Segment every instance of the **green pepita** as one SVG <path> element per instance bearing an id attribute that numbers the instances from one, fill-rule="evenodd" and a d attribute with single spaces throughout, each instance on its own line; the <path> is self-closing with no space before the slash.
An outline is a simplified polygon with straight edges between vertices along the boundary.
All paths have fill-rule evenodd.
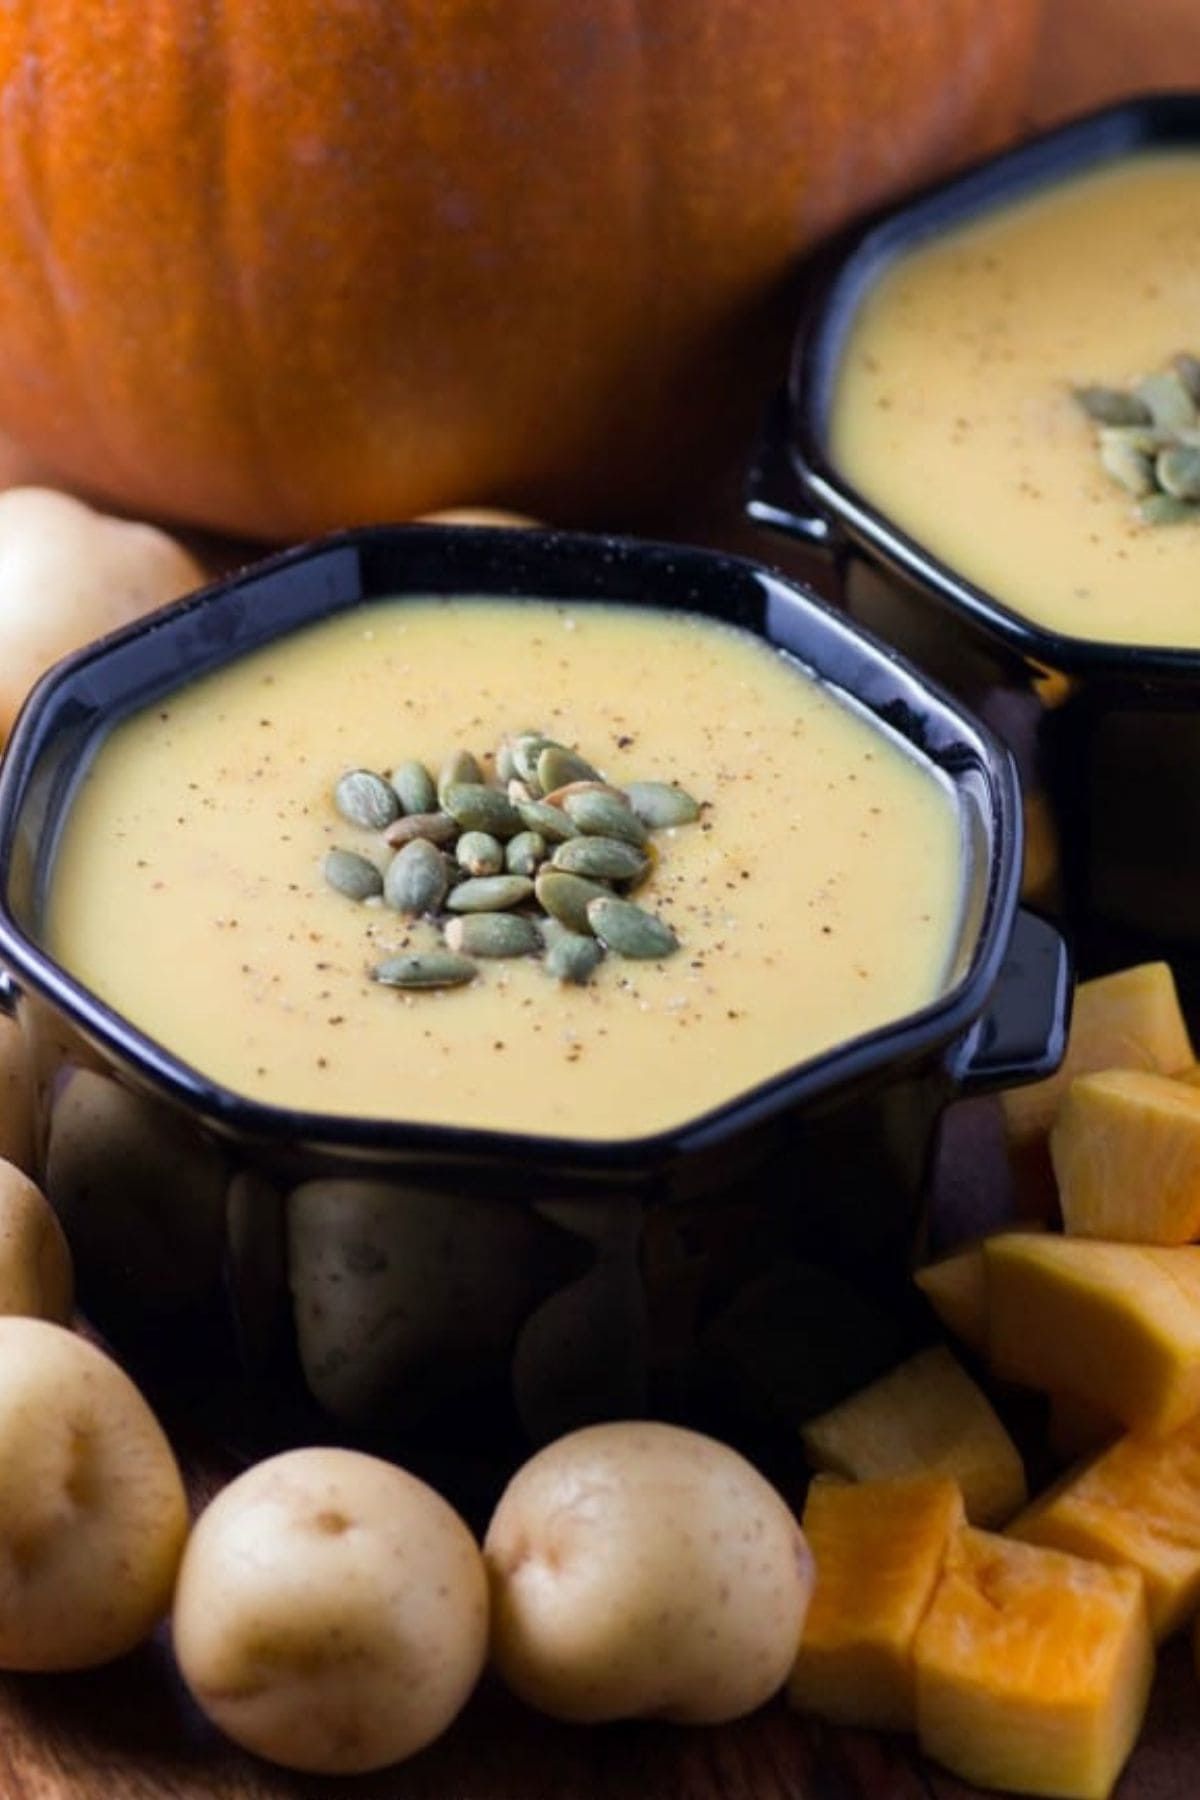
<path id="1" fill-rule="evenodd" d="M 592 930 L 588 917 L 588 906 L 592 901 L 611 896 L 608 890 L 597 882 L 550 867 L 544 867 L 535 879 L 536 898 L 545 911 L 572 931 L 590 935 Z"/>
<path id="2" fill-rule="evenodd" d="M 1187 501 L 1165 492 L 1155 492 L 1140 501 L 1137 509 L 1139 517 L 1146 523 L 1155 525 L 1178 524 L 1200 520 L 1200 503 Z"/>
<path id="3" fill-rule="evenodd" d="M 447 951 L 434 950 L 402 955 L 387 959 L 372 970 L 373 979 L 383 985 L 413 991 L 464 985 L 474 979 L 478 972 L 475 964 L 466 957 Z"/>
<path id="4" fill-rule="evenodd" d="M 495 766 L 497 777 L 502 783 L 506 784 L 516 777 L 516 767 L 511 743 L 504 741 L 498 746 L 495 756 Z"/>
<path id="5" fill-rule="evenodd" d="M 595 937 L 564 931 L 547 950 L 545 961 L 546 971 L 558 980 L 575 985 L 585 985 L 603 958 L 605 952 Z"/>
<path id="6" fill-rule="evenodd" d="M 575 825 L 585 834 L 615 838 L 642 847 L 648 840 L 647 828 L 624 800 L 616 800 L 606 794 L 586 791 L 569 795 L 564 802 L 564 810 Z"/>
<path id="7" fill-rule="evenodd" d="M 591 900 L 587 907 L 588 922 L 594 934 L 606 948 L 626 958 L 643 960 L 658 959 L 670 955 L 679 948 L 678 939 L 669 925 L 633 902 L 606 896 Z"/>
<path id="8" fill-rule="evenodd" d="M 516 776 L 532 786 L 536 783 L 540 792 L 537 773 L 538 763 L 542 750 L 553 745 L 553 741 L 540 733 L 526 732 L 518 735 L 512 742 L 512 760 Z"/>
<path id="9" fill-rule="evenodd" d="M 1180 378 L 1194 403 L 1200 408 L 1200 358 L 1185 352 L 1172 357 L 1171 367 Z"/>
<path id="10" fill-rule="evenodd" d="M 523 830 L 510 840 L 505 848 L 504 857 L 505 866 L 510 873 L 532 877 L 547 857 L 548 849 L 545 838 L 537 831 Z"/>
<path id="11" fill-rule="evenodd" d="M 1128 492 L 1138 498 L 1153 492 L 1155 486 L 1154 467 L 1151 457 L 1125 441 L 1109 437 L 1101 441 L 1099 451 L 1100 462 L 1106 473 L 1116 481 Z"/>
<path id="12" fill-rule="evenodd" d="M 418 838 L 443 846 L 453 843 L 459 835 L 459 826 L 449 814 L 438 812 L 410 814 L 395 820 L 384 832 L 384 841 L 392 847 L 397 848 Z"/>
<path id="13" fill-rule="evenodd" d="M 446 900 L 447 909 L 457 913 L 501 911 L 516 907 L 531 897 L 534 892 L 534 884 L 529 878 L 510 874 L 466 879 L 450 892 Z"/>
<path id="14" fill-rule="evenodd" d="M 437 810 L 437 797 L 436 786 L 430 773 L 423 763 L 415 759 L 403 762 L 392 771 L 390 781 L 405 814 L 423 814 Z"/>
<path id="15" fill-rule="evenodd" d="M 1146 401 L 1124 390 L 1101 385 L 1092 385 L 1074 389 L 1074 398 L 1092 420 L 1103 425 L 1120 426 L 1152 423 L 1153 414 Z"/>
<path id="16" fill-rule="evenodd" d="M 1155 467 L 1158 483 L 1165 493 L 1186 501 L 1200 500 L 1200 447 L 1177 445 L 1160 452 Z"/>
<path id="17" fill-rule="evenodd" d="M 577 835 L 577 827 L 562 809 L 543 800 L 516 801 L 516 811 L 526 829 L 539 833 L 548 843 L 564 842 Z"/>
<path id="18" fill-rule="evenodd" d="M 323 872 L 327 884 L 340 894 L 359 902 L 381 894 L 383 890 L 383 877 L 374 863 L 356 852 L 335 848 L 329 851 L 324 859 Z"/>
<path id="19" fill-rule="evenodd" d="M 1197 421 L 1196 406 L 1188 389 L 1177 370 L 1169 369 L 1152 372 L 1135 384 L 1134 393 L 1146 406 L 1154 424 L 1169 430 L 1174 430 L 1195 425 Z"/>
<path id="20" fill-rule="evenodd" d="M 666 829 L 694 822 L 700 817 L 700 806 L 686 791 L 672 784 L 658 781 L 640 781 L 627 784 L 624 790 L 634 813 L 649 829 Z"/>
<path id="21" fill-rule="evenodd" d="M 400 802 L 390 784 L 379 775 L 364 768 L 347 771 L 338 781 L 334 791 L 334 802 L 339 812 L 348 822 L 367 829 L 382 830 L 396 819 L 400 810 Z"/>
<path id="22" fill-rule="evenodd" d="M 408 915 L 417 915 L 437 911 L 446 895 L 448 884 L 444 858 L 440 850 L 426 839 L 416 839 L 401 848 L 389 864 L 384 877 L 383 892 L 385 902 L 395 910 Z"/>
<path id="23" fill-rule="evenodd" d="M 500 839 L 509 839 L 522 829 L 522 821 L 517 810 L 502 792 L 482 783 L 464 783 L 452 783 L 441 795 L 442 809 L 450 814 L 464 831 L 482 831 Z"/>
<path id="24" fill-rule="evenodd" d="M 483 773 L 479 763 L 471 752 L 461 749 L 448 756 L 441 766 L 436 783 L 438 804 L 445 810 L 445 794 L 450 787 L 463 784 L 480 784 L 483 780 Z"/>
<path id="25" fill-rule="evenodd" d="M 503 871 L 506 865 L 505 849 L 499 840 L 490 833 L 476 830 L 464 831 L 458 840 L 455 851 L 457 862 L 468 875 L 477 877 L 494 875 Z"/>
<path id="26" fill-rule="evenodd" d="M 446 925 L 444 935 L 450 949 L 461 954 L 484 958 L 505 958 L 533 954 L 541 948 L 541 939 L 535 921 L 520 915 L 502 911 L 476 913 L 450 920 Z"/>
<path id="27" fill-rule="evenodd" d="M 576 752 L 557 744 L 547 744 L 540 753 L 537 764 L 537 778 L 542 791 L 547 794 L 574 782 L 599 780 L 599 773 L 588 761 Z"/>
<path id="28" fill-rule="evenodd" d="M 581 835 L 561 845 L 555 850 L 552 860 L 554 868 L 599 881 L 639 881 L 647 871 L 647 858 L 633 845 L 617 838 Z"/>

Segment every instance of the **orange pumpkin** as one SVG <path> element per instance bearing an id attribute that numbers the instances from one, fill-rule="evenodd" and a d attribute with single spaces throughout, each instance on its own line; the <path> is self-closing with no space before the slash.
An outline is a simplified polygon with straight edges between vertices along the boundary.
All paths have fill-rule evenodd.
<path id="1" fill-rule="evenodd" d="M 273 539 L 472 499 L 567 519 L 630 517 L 652 497 L 693 487 L 719 454 L 738 456 L 782 340 L 768 329 L 798 252 L 850 214 L 1007 134 L 1027 85 L 1039 0 L 589 0 L 162 0 L 12 1 L 0 8 L 0 424 L 71 483 L 140 511 Z"/>

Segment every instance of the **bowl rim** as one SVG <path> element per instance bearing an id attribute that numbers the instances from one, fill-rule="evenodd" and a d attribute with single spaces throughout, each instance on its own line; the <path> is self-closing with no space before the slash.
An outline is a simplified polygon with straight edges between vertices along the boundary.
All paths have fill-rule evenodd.
<path id="1" fill-rule="evenodd" d="M 409 523 L 347 528 L 254 562 L 80 649 L 47 672 L 26 699 L 0 764 L 0 958 L 10 982 L 55 1009 L 141 1089 L 165 1096 L 225 1137 L 269 1151 L 283 1147 L 383 1164 L 395 1159 L 484 1169 L 500 1163 L 618 1179 L 660 1170 L 709 1151 L 799 1106 L 876 1083 L 884 1072 L 910 1069 L 964 1038 L 984 1010 L 1001 972 L 1017 912 L 1023 843 L 1019 786 L 1012 754 L 986 725 L 889 646 L 836 610 L 805 584 L 744 556 L 629 536 Z M 808 1059 L 673 1127 L 632 1138 L 572 1138 L 314 1112 L 255 1100 L 201 1073 L 102 1001 L 51 958 L 14 912 L 10 890 L 14 842 L 32 774 L 56 727 L 76 697 L 124 650 L 180 635 L 205 609 L 236 604 L 259 587 L 276 588 L 304 572 L 319 576 L 322 562 L 352 554 L 363 587 L 362 567 L 374 553 L 409 552 L 469 566 L 476 582 L 485 563 L 503 582 L 473 591 L 507 597 L 621 601 L 601 587 L 591 594 L 556 594 L 528 586 L 530 568 L 587 567 L 601 583 L 618 567 L 677 586 L 685 610 L 687 581 L 738 583 L 770 609 L 800 610 L 820 644 L 823 663 L 836 659 L 856 676 L 854 685 L 816 669 L 821 679 L 855 699 L 884 729 L 904 720 L 946 733 L 945 750 L 969 754 L 960 775 L 984 778 L 992 836 L 973 942 L 957 980 L 926 1006 Z M 211 669 L 332 611 L 385 595 L 362 593 L 313 608 L 301 619 L 258 629 L 257 636 L 202 665 Z M 886 718 L 879 700 L 885 690 L 895 719 Z M 88 743 L 102 740 L 106 726 L 95 724 Z M 768 620 L 757 634 L 773 641 Z"/>
<path id="2" fill-rule="evenodd" d="M 865 225 L 839 240 L 817 283 L 811 304 L 794 335 L 786 385 L 786 452 L 795 481 L 842 533 L 870 555 L 959 615 L 964 616 L 1027 664 L 1072 675 L 1191 683 L 1200 671 L 1200 648 L 1122 643 L 1067 634 L 1037 623 L 963 576 L 904 531 L 837 470 L 829 456 L 827 422 L 834 375 L 849 322 L 865 289 L 896 256 L 987 210 L 1140 151 L 1188 147 L 1200 151 L 1200 91 L 1143 94 L 1099 108 L 988 157 L 874 215 Z"/>

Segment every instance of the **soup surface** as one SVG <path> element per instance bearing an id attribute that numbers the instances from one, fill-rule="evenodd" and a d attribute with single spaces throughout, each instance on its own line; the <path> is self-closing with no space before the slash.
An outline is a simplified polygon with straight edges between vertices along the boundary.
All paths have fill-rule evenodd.
<path id="1" fill-rule="evenodd" d="M 420 599 L 371 604 L 313 626 L 204 678 L 118 725 L 100 747 L 68 817 L 48 900 L 47 947 L 86 985 L 196 1068 L 249 1096 L 317 1111 L 600 1138 L 646 1134 L 692 1117 L 820 1051 L 923 1006 L 942 989 L 956 942 L 963 884 L 960 811 L 950 786 L 900 742 L 753 635 L 682 613 L 566 603 Z M 636 898 L 673 924 L 681 949 L 659 963 L 606 958 L 588 987 L 559 986 L 534 957 L 486 963 L 469 987 L 410 995 L 378 985 L 367 970 L 387 954 L 438 943 L 435 925 L 347 899 L 324 884 L 321 864 L 331 845 L 387 856 L 379 838 L 345 823 L 331 793 L 348 767 L 388 769 L 413 756 L 435 769 L 455 747 L 491 753 L 505 734 L 533 727 L 576 746 L 612 780 L 674 780 L 704 803 L 700 822 L 655 833 L 656 867 Z"/>
<path id="2" fill-rule="evenodd" d="M 1200 153 L 1170 152 L 1129 157 L 992 212 L 898 259 L 872 287 L 851 326 L 836 382 L 829 433 L 832 460 L 870 502 L 945 563 L 1029 619 L 1067 635 L 1106 641 L 1200 647 L 1200 522 L 1151 525 L 1140 521 L 1133 500 L 1099 465 L 1094 429 L 1071 390 L 1091 383 L 1125 388 L 1182 352 L 1200 351 Z"/>

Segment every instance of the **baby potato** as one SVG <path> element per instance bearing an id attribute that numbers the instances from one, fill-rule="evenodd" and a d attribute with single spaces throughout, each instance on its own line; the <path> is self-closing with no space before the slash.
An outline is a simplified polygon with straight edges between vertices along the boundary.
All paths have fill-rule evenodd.
<path id="1" fill-rule="evenodd" d="M 40 487 L 14 487 L 0 494 L 0 734 L 7 733 L 29 688 L 51 664 L 80 646 L 201 585 L 204 578 L 198 563 L 174 539 L 152 525 L 108 517 L 67 494 Z"/>
<path id="2" fill-rule="evenodd" d="M 737 1718 L 766 1701 L 781 1687 L 794 1660 L 812 1588 L 814 1565 L 798 1525 L 779 1493 L 738 1453 L 711 1438 L 664 1423 L 626 1422 L 592 1426 L 565 1436 L 536 1455 L 514 1475 L 495 1510 L 484 1542 L 493 1606 L 492 1655 L 501 1676 L 520 1697 L 549 1714 L 580 1723 L 651 1716 L 687 1723 L 715 1723 Z"/>
<path id="3" fill-rule="evenodd" d="M 0 1318 L 0 1601 L 0 1669 L 30 1671 L 81 1669 L 105 1662 L 131 1649 L 149 1634 L 167 1609 L 188 1523 L 187 1499 L 173 1452 L 146 1401 L 122 1370 L 101 1349 L 58 1325 L 34 1318 Z"/>
<path id="4" fill-rule="evenodd" d="M 0 1159 L 0 1315 L 26 1315 L 67 1323 L 73 1310 L 73 1273 L 69 1249 L 59 1221 L 38 1187 L 13 1163 Z"/>
<path id="5" fill-rule="evenodd" d="M 183 1677 L 203 1711 L 239 1745 L 283 1766 L 311 1773 L 354 1774 L 382 1767 L 420 1750 L 447 1727 L 469 1697 L 487 1656 L 488 1587 L 479 1548 L 464 1522 L 437 1493 L 398 1466 L 360 1452 L 310 1447 L 278 1455 L 251 1468 L 224 1489 L 200 1517 L 185 1552 L 176 1594 L 173 1623 L 176 1654 Z"/>
<path id="6" fill-rule="evenodd" d="M 35 1102 L 32 1058 L 28 1041 L 20 1023 L 15 1017 L 0 1014 L 0 1156 L 28 1173 L 35 1168 Z"/>

